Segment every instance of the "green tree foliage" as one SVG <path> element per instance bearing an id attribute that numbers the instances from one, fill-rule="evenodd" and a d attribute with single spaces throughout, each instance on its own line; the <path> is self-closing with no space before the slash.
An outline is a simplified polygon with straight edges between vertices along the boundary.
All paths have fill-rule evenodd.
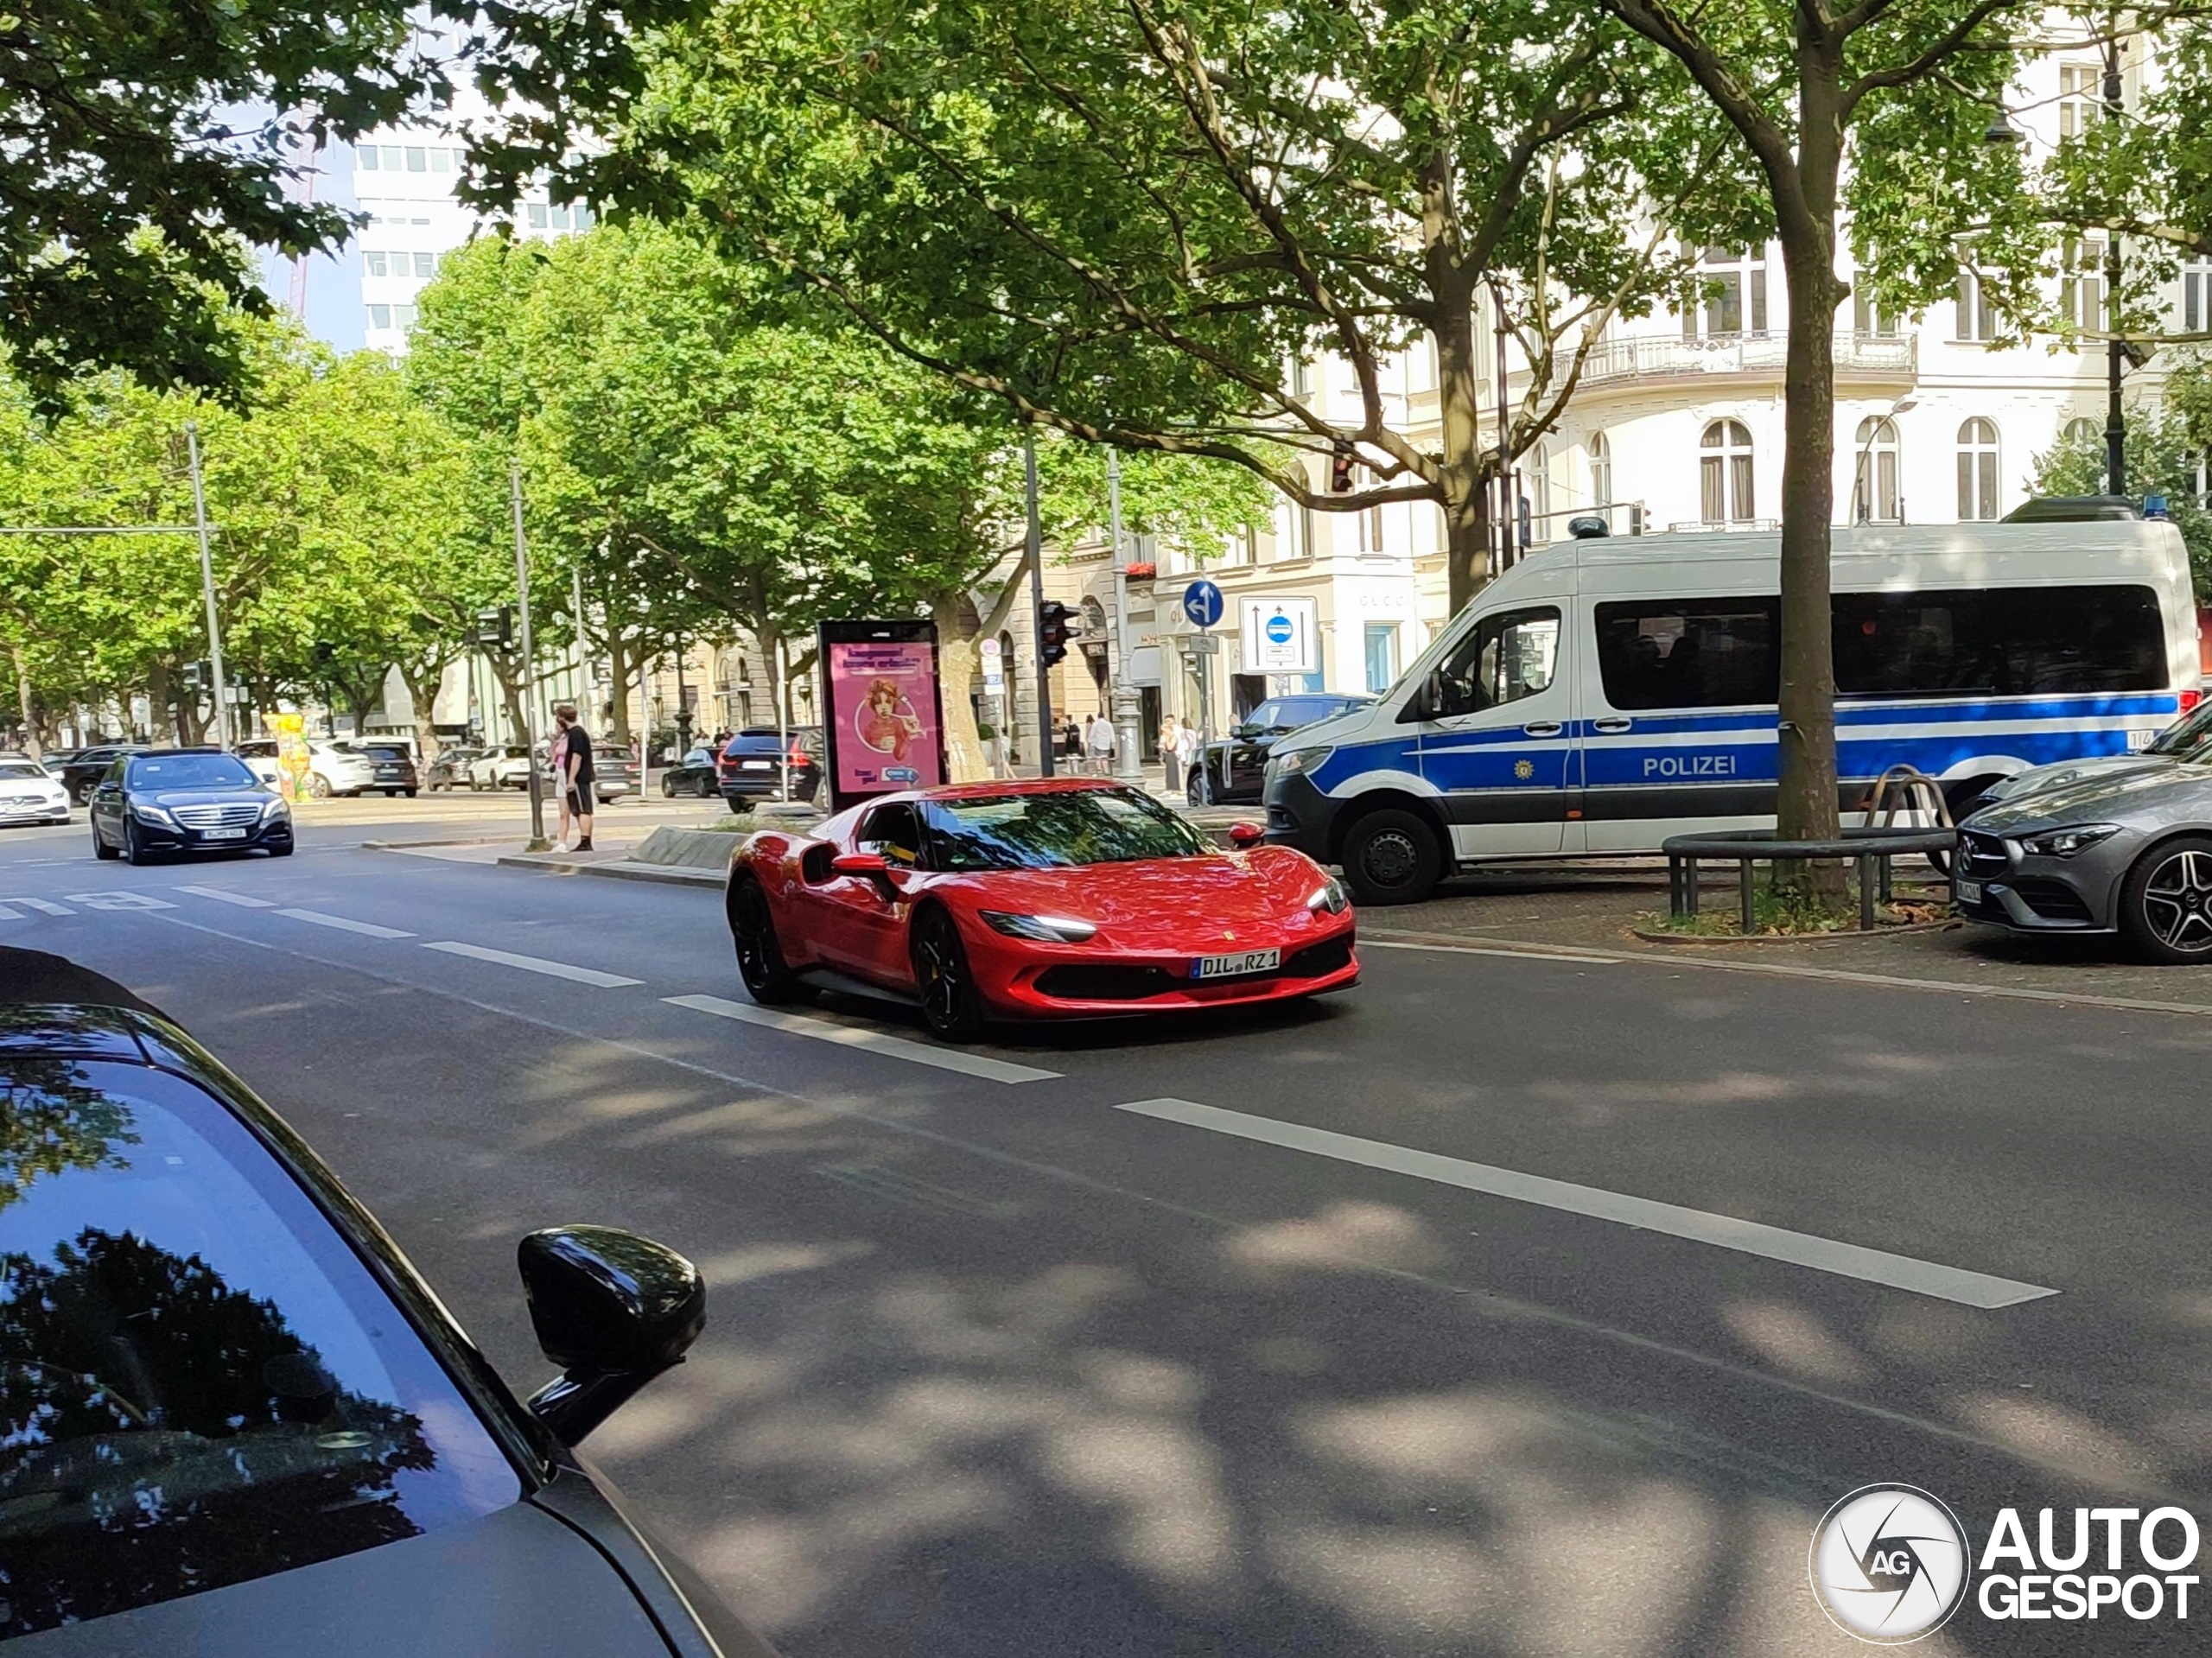
<path id="1" fill-rule="evenodd" d="M 547 246 L 485 239 L 452 257 L 424 295 L 408 373 L 419 397 L 487 453 L 520 453 L 527 466 L 531 544 L 545 587 L 582 571 L 589 643 L 623 670 L 683 640 L 751 634 L 797 670 L 808 662 L 813 624 L 824 618 L 928 613 L 939 622 L 948 685 L 965 687 L 978 637 L 1003 626 L 1019 596 L 1019 466 L 1011 429 L 988 401 L 899 358 L 851 326 L 788 302 L 753 264 L 732 261 L 681 229 L 610 226 Z M 1161 455 L 1128 468 L 1123 493 L 1130 529 L 1166 531 L 1204 556 L 1263 508 L 1263 489 L 1216 463 Z M 1052 534 L 1063 542 L 1105 520 L 1103 469 L 1096 454 L 1054 441 L 1045 511 Z M 979 765 L 964 696 L 947 697 L 954 746 L 964 768 Z"/>
<path id="2" fill-rule="evenodd" d="M 0 20 L 0 342 L 41 414 L 59 415 L 78 376 L 105 366 L 126 370 L 148 384 L 244 395 L 255 365 L 228 314 L 269 314 L 248 245 L 291 256 L 336 249 L 352 233 L 350 215 L 301 188 L 321 147 L 450 98 L 455 78 L 468 75 L 493 99 L 528 111 L 563 79 L 589 85 L 600 106 L 624 109 L 639 81 L 631 43 L 635 31 L 692 10 L 691 0 L 584 0 L 555 8 L 448 0 L 82 0 L 76 4 L 16 6 Z"/>
<path id="3" fill-rule="evenodd" d="M 327 696 L 359 713 L 378 698 L 387 664 L 454 651 L 462 637 L 448 610 L 424 602 L 423 589 L 454 583 L 464 570 L 447 526 L 452 463 L 442 423 L 412 404 L 390 361 L 372 353 L 340 359 L 283 323 L 245 325 L 240 354 L 261 391 L 251 410 L 229 409 L 183 393 L 153 393 L 115 374 L 82 386 L 73 411 L 51 427 L 38 420 L 22 391 L 0 413 L 0 515 L 14 524 L 189 525 L 193 510 L 183 425 L 199 423 L 218 600 L 230 674 L 265 708 L 279 696 Z M 0 537 L 0 632 L 15 654 L 26 724 L 51 732 L 73 704 L 149 695 L 157 727 L 190 740 L 207 733 L 213 706 L 181 686 L 180 665 L 208 654 L 196 547 L 190 536 Z"/>
<path id="4" fill-rule="evenodd" d="M 2141 494 L 2161 494 L 2187 545 L 2199 602 L 2212 602 L 2212 513 L 2202 492 L 2202 473 L 2208 442 L 2202 429 L 2193 425 L 2190 410 L 2171 400 L 2164 404 L 2134 403 L 2126 410 L 2127 475 Z M 2107 456 L 2103 434 L 2064 439 L 2036 458 L 2031 488 L 2037 495 L 2095 495 L 2105 492 Z M 2192 377 L 2192 391 L 2203 384 L 2201 367 Z"/>
<path id="5" fill-rule="evenodd" d="M 1259 9 L 1231 0 L 1084 0 L 1048 7 L 976 0 L 917 9 L 893 0 L 721 0 L 696 22 L 641 37 L 654 79 L 627 118 L 599 117 L 600 144 L 542 143 L 526 156 L 591 196 L 659 213 L 695 212 L 734 249 L 825 294 L 893 349 L 1033 421 L 1079 439 L 1240 465 L 1310 509 L 1354 511 L 1393 500 L 1433 501 L 1444 514 L 1456 607 L 1484 575 L 1490 481 L 1552 425 L 1605 325 L 1643 314 L 1678 281 L 1680 243 L 1747 235 L 1762 217 L 1737 178 L 1748 167 L 1678 67 L 1599 10 L 1530 1 L 1363 7 L 1303 0 Z M 1525 377 L 1501 433 L 1477 394 L 1491 300 L 1502 300 L 1535 373 Z M 1435 341 L 1440 448 L 1412 443 L 1389 359 L 1425 334 Z M 1286 365 L 1326 350 L 1351 366 L 1357 411 L 1332 416 L 1286 376 Z M 1338 495 L 1323 480 L 1330 456 L 1349 450 L 1365 463 L 1361 488 Z"/>

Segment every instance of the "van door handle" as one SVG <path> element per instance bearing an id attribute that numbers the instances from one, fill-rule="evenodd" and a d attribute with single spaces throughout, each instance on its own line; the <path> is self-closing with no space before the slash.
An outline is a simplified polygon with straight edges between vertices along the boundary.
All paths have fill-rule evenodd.
<path id="1" fill-rule="evenodd" d="M 1522 727 L 1524 734 L 1531 737 L 1542 738 L 1559 736 L 1563 728 L 1559 721 L 1544 721 L 1528 723 Z"/>
<path id="2" fill-rule="evenodd" d="M 1592 720 L 1592 729 L 1598 734 L 1614 734 L 1628 732 L 1632 727 L 1633 721 L 1625 717 L 1607 717 Z"/>

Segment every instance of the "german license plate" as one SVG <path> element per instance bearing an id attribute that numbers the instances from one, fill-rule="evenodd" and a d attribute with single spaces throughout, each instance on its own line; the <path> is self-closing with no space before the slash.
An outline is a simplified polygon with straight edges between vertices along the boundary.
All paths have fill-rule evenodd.
<path id="1" fill-rule="evenodd" d="M 1194 962 L 1190 975 L 1196 981 L 1242 975 L 1270 970 L 1279 967 L 1280 950 L 1266 950 L 1198 957 Z"/>
<path id="2" fill-rule="evenodd" d="M 772 769 L 772 762 L 765 759 L 747 759 L 741 762 L 741 770 L 766 772 Z"/>
<path id="3" fill-rule="evenodd" d="M 1964 880 L 1958 880 L 1955 884 L 1956 902 L 1966 904 L 1980 904 L 1983 900 L 1983 890 L 1981 882 Z"/>
<path id="4" fill-rule="evenodd" d="M 213 840 L 231 840 L 246 838 L 248 832 L 246 829 L 240 827 L 227 828 L 212 828 L 200 831 L 202 838 Z"/>

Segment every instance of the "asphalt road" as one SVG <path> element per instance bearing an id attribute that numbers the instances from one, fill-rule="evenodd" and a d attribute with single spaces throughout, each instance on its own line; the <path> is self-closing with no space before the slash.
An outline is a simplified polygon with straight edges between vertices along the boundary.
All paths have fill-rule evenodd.
<path id="1" fill-rule="evenodd" d="M 836 1001 L 773 1026 L 751 1021 L 712 894 L 357 849 L 377 827 L 313 828 L 298 857 L 134 868 L 91 861 L 81 825 L 0 839 L 0 941 L 56 950 L 118 977 L 167 1009 L 295 1122 L 383 1218 L 518 1388 L 542 1377 L 512 1264 L 517 1235 L 561 1220 L 624 1224 L 683 1248 L 713 1283 L 709 1330 L 691 1361 L 619 1413 L 587 1448 L 791 1658 L 1281 1658 L 1287 1655 L 1786 1655 L 1855 1652 L 1808 1591 L 1807 1544 L 1829 1504 L 1870 1481 L 1924 1486 L 1984 1536 L 1998 1508 L 2183 1505 L 2212 1520 L 2212 1277 L 2203 1175 L 2212 1158 L 2202 1083 L 2212 1021 L 1627 962 L 1371 947 L 1354 993 L 1267 1017 L 1064 1031 L 958 1054 L 932 1046 L 915 1020 Z M 1969 1607 L 1916 1650 L 1955 1654 L 2204 1651 L 2191 1621 L 1993 1623 Z"/>

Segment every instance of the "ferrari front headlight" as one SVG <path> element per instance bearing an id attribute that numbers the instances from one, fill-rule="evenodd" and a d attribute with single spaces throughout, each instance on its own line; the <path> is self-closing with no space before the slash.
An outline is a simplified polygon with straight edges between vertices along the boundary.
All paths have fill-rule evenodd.
<path id="1" fill-rule="evenodd" d="M 1094 924 L 1072 918 L 1044 915 L 1034 915 L 984 910 L 977 912 L 988 926 L 1006 936 L 1039 942 L 1072 943 L 1083 943 L 1093 937 L 1097 930 Z"/>
<path id="2" fill-rule="evenodd" d="M 1350 899 L 1340 880 L 1332 875 L 1308 898 L 1306 906 L 1309 911 L 1318 913 L 1341 914 L 1350 907 Z"/>

